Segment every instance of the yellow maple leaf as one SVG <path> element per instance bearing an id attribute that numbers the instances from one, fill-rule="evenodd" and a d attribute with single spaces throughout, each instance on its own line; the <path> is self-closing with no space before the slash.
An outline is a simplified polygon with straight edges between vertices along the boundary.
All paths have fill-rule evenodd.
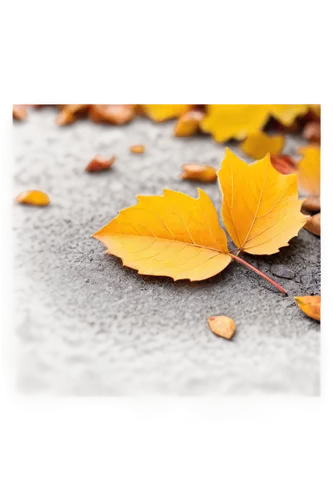
<path id="1" fill-rule="evenodd" d="M 277 104 L 279 105 L 268 105 L 269 113 L 281 123 L 286 126 L 289 126 L 293 124 L 295 120 L 298 116 L 303 115 L 307 113 L 309 109 L 309 105 L 283 105 Z"/>
<path id="2" fill-rule="evenodd" d="M 218 177 L 223 196 L 222 215 L 225 226 L 233 241 L 240 250 L 252 254 L 268 255 L 278 252 L 280 247 L 288 245 L 288 241 L 297 234 L 307 221 L 307 217 L 300 212 L 302 202 L 298 198 L 297 180 L 295 173 L 287 176 L 282 175 L 273 168 L 269 156 L 250 165 L 240 159 L 227 148 Z"/>
<path id="3" fill-rule="evenodd" d="M 107 252 L 121 258 L 125 266 L 138 270 L 139 274 L 163 276 L 169 276 L 175 280 L 186 279 L 193 281 L 203 280 L 219 273 L 230 263 L 232 257 L 228 255 L 227 239 L 225 233 L 219 226 L 218 216 L 213 204 L 207 194 L 199 189 L 199 196 L 197 200 L 185 194 L 165 189 L 162 196 L 137 196 L 138 201 L 137 205 L 121 210 L 116 218 L 92 236 L 106 244 Z"/>
<path id="4" fill-rule="evenodd" d="M 192 105 L 180 104 L 144 104 L 140 106 L 144 112 L 148 117 L 157 122 L 162 122 L 173 118 L 177 118 L 192 108 Z"/>
<path id="5" fill-rule="evenodd" d="M 268 152 L 274 155 L 278 155 L 284 147 L 285 139 L 282 135 L 278 135 L 270 136 L 261 131 L 257 131 L 249 134 L 247 138 L 242 142 L 240 147 L 245 154 L 250 157 L 254 159 L 260 159 L 264 157 Z"/>
<path id="6" fill-rule="evenodd" d="M 269 111 L 266 105 L 221 105 L 213 104 L 207 106 L 207 112 L 200 125 L 203 131 L 211 134 L 217 142 L 224 142 L 233 138 L 243 140 L 249 134 L 263 128 L 269 117 Z"/>
<path id="7" fill-rule="evenodd" d="M 298 153 L 303 156 L 297 165 L 297 171 L 298 181 L 301 188 L 308 193 L 318 196 L 320 195 L 320 147 L 311 145 L 309 145 L 298 149 Z"/>
<path id="8" fill-rule="evenodd" d="M 300 309 L 308 316 L 318 321 L 320 321 L 321 317 L 321 297 L 319 296 L 298 296 L 300 297 L 295 297 L 296 302 Z"/>

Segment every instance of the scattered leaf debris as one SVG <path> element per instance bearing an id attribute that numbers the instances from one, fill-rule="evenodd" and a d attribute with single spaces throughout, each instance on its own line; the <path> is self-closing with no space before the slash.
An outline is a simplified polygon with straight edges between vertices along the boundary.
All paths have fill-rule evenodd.
<path id="1" fill-rule="evenodd" d="M 121 105 L 115 104 L 93 105 L 83 104 L 77 104 L 73 105 L 60 105 L 61 112 L 56 119 L 56 123 L 59 125 L 66 125 L 72 123 L 78 119 L 83 117 L 87 117 L 92 121 L 96 123 L 106 123 L 114 125 L 122 125 L 128 123 L 137 115 L 138 105 L 122 104 Z"/>
<path id="2" fill-rule="evenodd" d="M 62 126 L 70 124 L 77 120 L 80 117 L 89 109 L 89 105 L 83 104 L 71 104 L 69 105 L 65 105 L 61 106 L 61 110 L 55 120 L 55 124 Z"/>
<path id="3" fill-rule="evenodd" d="M 321 315 L 321 297 L 319 296 L 298 296 L 300 297 L 295 297 L 296 302 L 299 307 L 306 315 L 315 320 L 320 321 Z"/>
<path id="4" fill-rule="evenodd" d="M 176 123 L 174 129 L 174 135 L 177 137 L 187 137 L 191 136 L 195 134 L 199 131 L 201 122 L 205 115 L 204 111 L 196 110 L 191 110 L 186 112 L 182 115 L 180 117 Z"/>
<path id="5" fill-rule="evenodd" d="M 47 194 L 44 192 L 37 190 L 30 190 L 20 193 L 16 198 L 17 203 L 39 206 L 45 206 L 49 204 L 50 200 Z"/>
<path id="6" fill-rule="evenodd" d="M 183 172 L 180 174 L 180 178 L 185 180 L 198 181 L 208 183 L 217 181 L 217 169 L 211 166 L 189 163 L 182 165 Z"/>
<path id="7" fill-rule="evenodd" d="M 318 196 L 309 196 L 303 201 L 302 205 L 302 209 L 303 213 L 310 214 L 312 214 L 320 212 L 321 208 L 320 197 Z"/>
<path id="8" fill-rule="evenodd" d="M 312 121 L 306 124 L 303 130 L 303 136 L 304 138 L 312 143 L 320 143 L 321 139 L 321 128 L 320 121 L 315 120 L 317 121 Z"/>
<path id="9" fill-rule="evenodd" d="M 236 328 L 234 321 L 230 317 L 224 316 L 213 316 L 208 319 L 208 323 L 211 330 L 216 335 L 224 338 L 230 340 L 233 336 L 235 332 Z"/>
<path id="10" fill-rule="evenodd" d="M 297 163 L 295 159 L 288 155 L 280 154 L 282 155 L 271 155 L 271 162 L 273 166 L 280 174 L 284 175 L 295 174 L 297 170 Z"/>
<path id="11" fill-rule="evenodd" d="M 135 154 L 140 154 L 144 153 L 145 149 L 146 148 L 142 145 L 133 145 L 130 147 L 130 151 Z"/>
<path id="12" fill-rule="evenodd" d="M 307 222 L 304 227 L 306 230 L 317 236 L 320 236 L 321 232 L 321 215 L 322 214 L 318 213 L 314 215 L 307 221 Z"/>
<path id="13" fill-rule="evenodd" d="M 89 112 L 89 118 L 96 123 L 107 123 L 115 125 L 123 125 L 133 120 L 136 115 L 136 105 L 129 105 L 125 104 L 119 105 L 94 105 L 90 107 Z"/>
<path id="14" fill-rule="evenodd" d="M 88 172 L 98 172 L 110 169 L 111 165 L 113 164 L 117 157 L 113 156 L 109 159 L 106 159 L 106 158 L 99 154 L 98 154 L 89 162 L 85 169 Z"/>
<path id="15" fill-rule="evenodd" d="M 25 120 L 27 117 L 28 116 L 26 106 L 24 105 L 13 105 L 13 118 L 16 120 Z"/>

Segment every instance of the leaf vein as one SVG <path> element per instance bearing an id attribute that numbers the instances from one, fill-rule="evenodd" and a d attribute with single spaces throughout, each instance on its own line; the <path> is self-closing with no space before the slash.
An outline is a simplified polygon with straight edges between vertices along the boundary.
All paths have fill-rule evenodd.
<path id="1" fill-rule="evenodd" d="M 246 250 L 248 250 L 252 248 L 257 248 L 255 247 L 261 246 L 271 241 L 278 236 L 288 230 L 288 228 L 284 230 L 270 238 L 264 242 L 250 247 L 246 247 Z M 273 227 L 282 220 L 283 220 L 286 215 L 290 212 L 286 212 L 283 216 L 276 221 L 269 227 L 263 230 L 262 233 L 257 234 L 255 237 L 257 237 L 264 233 L 266 231 L 272 228 Z M 252 239 L 247 241 L 250 241 L 255 238 L 250 238 Z"/>
<path id="2" fill-rule="evenodd" d="M 277 201 L 271 208 L 268 212 L 262 215 L 257 217 L 257 219 L 265 217 L 271 213 L 274 209 L 280 202 L 283 198 L 286 192 L 289 188 L 290 187 L 289 184 L 283 192 L 281 196 Z"/>
<path id="3" fill-rule="evenodd" d="M 264 182 L 262 186 L 259 198 L 257 205 L 256 211 L 254 215 L 252 223 L 244 240 L 242 248 L 245 246 L 248 240 L 248 237 L 253 228 L 254 224 L 256 220 L 259 209 L 261 203 L 264 190 L 267 181 L 268 175 L 268 168 L 266 168 L 266 174 Z"/>
<path id="4" fill-rule="evenodd" d="M 213 259 L 217 257 L 221 254 L 216 251 L 215 252 L 216 254 L 208 258 L 204 261 L 199 263 L 193 267 L 189 269 L 185 269 L 184 271 L 188 271 L 187 270 L 191 271 L 196 268 L 207 263 L 208 261 Z M 177 267 L 179 267 L 178 265 Z M 181 267 L 180 269 L 182 269 Z"/>

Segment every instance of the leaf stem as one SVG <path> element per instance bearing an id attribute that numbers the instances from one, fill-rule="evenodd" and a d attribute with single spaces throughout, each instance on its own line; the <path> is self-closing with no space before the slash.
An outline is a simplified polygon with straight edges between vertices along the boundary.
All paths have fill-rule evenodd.
<path id="1" fill-rule="evenodd" d="M 249 268 L 265 279 L 279 290 L 282 294 L 287 295 L 288 295 L 285 289 L 277 283 L 272 279 L 258 269 L 253 266 L 241 258 L 236 255 L 229 253 L 230 256 L 237 261 L 243 265 Z"/>

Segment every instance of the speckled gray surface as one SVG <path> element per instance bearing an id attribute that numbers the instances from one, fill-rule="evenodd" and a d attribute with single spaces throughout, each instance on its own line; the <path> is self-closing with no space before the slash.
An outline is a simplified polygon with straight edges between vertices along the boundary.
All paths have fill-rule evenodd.
<path id="1" fill-rule="evenodd" d="M 15 239 L 16 332 L 18 339 L 17 383 L 20 391 L 29 394 L 81 395 L 136 395 L 145 394 L 208 395 L 256 395 L 285 394 L 320 395 L 320 327 L 316 322 L 304 316 L 294 303 L 293 296 L 320 293 L 320 240 L 304 230 L 281 253 L 268 257 L 245 257 L 273 277 L 271 266 L 283 264 L 296 276 L 292 279 L 276 278 L 289 292 L 289 297 L 283 297 L 261 278 L 238 264 L 232 264 L 223 273 L 204 282 L 193 283 L 182 281 L 174 283 L 171 279 L 139 276 L 135 271 L 122 267 L 119 259 L 105 255 L 104 245 L 89 236 L 114 217 L 120 209 L 135 203 L 137 194 L 160 194 L 164 186 L 196 196 L 196 185 L 178 179 L 181 164 L 192 161 L 212 164 L 218 167 L 224 155 L 224 147 L 207 137 L 181 139 L 172 137 L 173 123 L 155 124 L 142 118 L 124 127 L 103 126 L 82 121 L 63 129 L 53 123 L 55 110 L 47 108 L 31 112 L 27 122 L 14 124 L 14 195 L 25 189 L 43 189 L 50 195 L 52 205 L 42 208 L 13 204 L 13 220 Z M 236 321 L 237 331 L 231 342 L 212 335 L 207 324 L 207 317 L 220 314 L 231 316 Z M 84 167 L 95 153 L 117 156 L 113 171 L 92 175 L 84 172 Z M 218 209 L 222 200 L 216 184 L 202 186 Z M 131 155 L 128 147 L 139 142 L 147 146 L 145 155 Z M 289 136 L 285 152 L 294 153 L 301 140 Z M 242 157 L 235 145 L 230 146 Z"/>

